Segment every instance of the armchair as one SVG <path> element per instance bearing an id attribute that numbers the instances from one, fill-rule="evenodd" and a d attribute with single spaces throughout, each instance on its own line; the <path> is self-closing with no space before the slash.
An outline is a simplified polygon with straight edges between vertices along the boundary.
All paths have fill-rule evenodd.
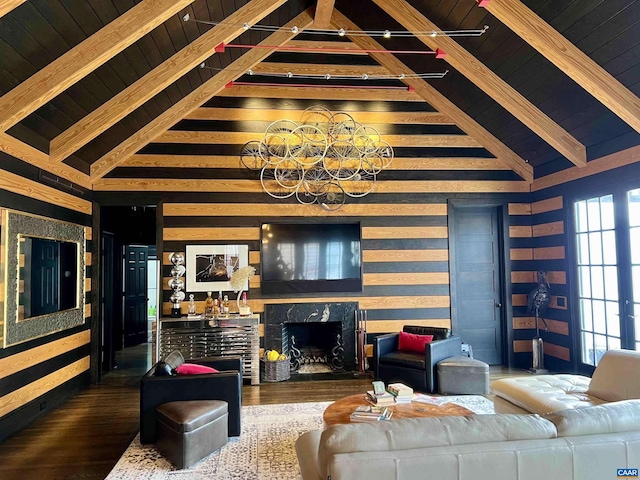
<path id="1" fill-rule="evenodd" d="M 156 363 L 141 379 L 140 386 L 140 434 L 141 444 L 156 442 L 156 408 L 161 404 L 174 401 L 203 400 L 219 400 L 226 401 L 228 405 L 228 436 L 239 436 L 241 428 L 242 379 L 241 374 L 242 366 L 241 357 L 213 357 L 197 359 L 197 364 L 206 365 L 219 370 L 217 373 L 196 375 L 174 375 L 166 376 L 156 371 L 160 362 Z M 185 361 L 180 351 L 174 351 L 162 360 L 173 370 Z"/>
<path id="2" fill-rule="evenodd" d="M 425 346 L 425 353 L 398 351 L 398 333 L 383 335 L 376 337 L 373 344 L 373 355 L 375 363 L 374 371 L 376 379 L 382 379 L 385 383 L 397 381 L 402 382 L 417 390 L 427 392 L 437 392 L 436 370 L 438 361 L 461 354 L 461 339 L 457 336 L 452 336 L 450 330 L 446 328 L 412 326 L 404 325 L 403 332 L 422 335 L 434 335 L 433 341 Z"/>

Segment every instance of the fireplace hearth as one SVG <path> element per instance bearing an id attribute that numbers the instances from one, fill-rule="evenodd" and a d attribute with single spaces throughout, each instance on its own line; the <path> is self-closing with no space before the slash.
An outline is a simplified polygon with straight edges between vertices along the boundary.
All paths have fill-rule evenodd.
<path id="1" fill-rule="evenodd" d="M 355 353 L 355 313 L 358 303 L 345 303 L 265 305 L 265 348 L 277 350 L 288 355 L 291 360 L 291 373 L 321 373 L 350 372 L 356 370 Z"/>

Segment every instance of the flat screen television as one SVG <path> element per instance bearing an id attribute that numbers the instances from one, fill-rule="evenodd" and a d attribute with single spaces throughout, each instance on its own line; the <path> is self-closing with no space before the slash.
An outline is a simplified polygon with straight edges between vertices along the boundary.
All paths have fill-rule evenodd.
<path id="1" fill-rule="evenodd" d="M 261 290 L 263 294 L 282 294 L 340 292 L 362 292 L 361 227 L 359 223 L 302 224 L 264 223 L 261 227 Z"/>

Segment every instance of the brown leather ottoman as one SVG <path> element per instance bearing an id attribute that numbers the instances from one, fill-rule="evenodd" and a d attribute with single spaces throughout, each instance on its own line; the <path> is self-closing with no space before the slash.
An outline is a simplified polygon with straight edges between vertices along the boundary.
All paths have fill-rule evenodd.
<path id="1" fill-rule="evenodd" d="M 165 403 L 157 407 L 157 439 L 156 444 L 161 453 L 179 469 L 188 467 L 226 444 L 228 439 L 228 407 L 227 402 L 215 400 L 200 400 L 196 401 L 181 401 Z"/>

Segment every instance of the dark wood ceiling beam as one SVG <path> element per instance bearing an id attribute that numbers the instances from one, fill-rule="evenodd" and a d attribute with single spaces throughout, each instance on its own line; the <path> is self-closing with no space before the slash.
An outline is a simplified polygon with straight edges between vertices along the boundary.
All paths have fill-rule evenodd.
<path id="1" fill-rule="evenodd" d="M 603 68 L 538 16 L 520 1 L 510 0 L 492 0 L 484 7 L 494 16 L 517 34 L 583 88 L 634 129 L 640 133 L 640 99 Z"/>
<path id="2" fill-rule="evenodd" d="M 91 180 L 93 184 L 134 154 L 180 120 L 224 89 L 227 84 L 235 79 L 248 69 L 252 68 L 274 52 L 276 48 L 286 43 L 314 22 L 310 10 L 306 10 L 284 26 L 282 30 L 272 34 L 258 45 L 274 48 L 260 48 L 252 49 L 233 62 L 224 70 L 218 73 L 191 93 L 105 155 L 91 166 Z M 292 26 L 297 26 L 299 30 L 295 33 L 291 31 Z"/>
<path id="3" fill-rule="evenodd" d="M 0 4 L 0 17 L 4 16 L 5 15 L 26 1 L 27 0 L 3 0 Z"/>
<path id="4" fill-rule="evenodd" d="M 479 142 L 502 162 L 528 182 L 533 182 L 533 170 L 531 166 L 458 107 L 424 80 L 415 78 L 403 80 L 415 89 L 415 93 L 440 112 L 445 112 L 460 128 Z M 371 53 L 370 56 L 392 73 L 412 73 L 408 67 L 391 53 Z M 371 50 L 384 50 L 383 46 L 369 36 L 355 36 L 350 39 L 361 48 Z M 355 23 L 334 9 L 332 24 L 336 27 L 352 30 L 361 30 Z"/>
<path id="5" fill-rule="evenodd" d="M 63 163 L 51 163 L 48 155 L 28 145 L 6 133 L 0 133 L 0 150 L 12 156 L 20 159 L 34 166 L 91 190 L 91 184 L 89 176 Z"/>
<path id="6" fill-rule="evenodd" d="M 330 26 L 331 17 L 335 4 L 335 0 L 317 0 L 313 27 L 319 29 L 326 29 Z"/>
<path id="7" fill-rule="evenodd" d="M 419 36 L 418 39 L 434 50 L 439 48 L 446 52 L 445 60 L 530 129 L 569 160 L 577 166 L 586 166 L 586 147 L 487 67 L 451 38 L 447 36 Z M 378 5 L 389 15 L 401 24 L 408 30 L 412 32 L 441 30 L 438 26 L 429 20 L 416 9 L 404 0 L 372 0 Z"/>
<path id="8" fill-rule="evenodd" d="M 253 0 L 226 18 L 220 23 L 118 94 L 52 140 L 50 150 L 51 161 L 61 161 L 105 131 L 214 54 L 216 46 L 222 43 L 228 43 L 244 32 L 243 23 L 256 24 L 288 0 Z"/>
<path id="9" fill-rule="evenodd" d="M 4 132 L 93 71 L 195 0 L 144 0 L 109 24 L 17 86 L 0 98 L 0 132 Z"/>

